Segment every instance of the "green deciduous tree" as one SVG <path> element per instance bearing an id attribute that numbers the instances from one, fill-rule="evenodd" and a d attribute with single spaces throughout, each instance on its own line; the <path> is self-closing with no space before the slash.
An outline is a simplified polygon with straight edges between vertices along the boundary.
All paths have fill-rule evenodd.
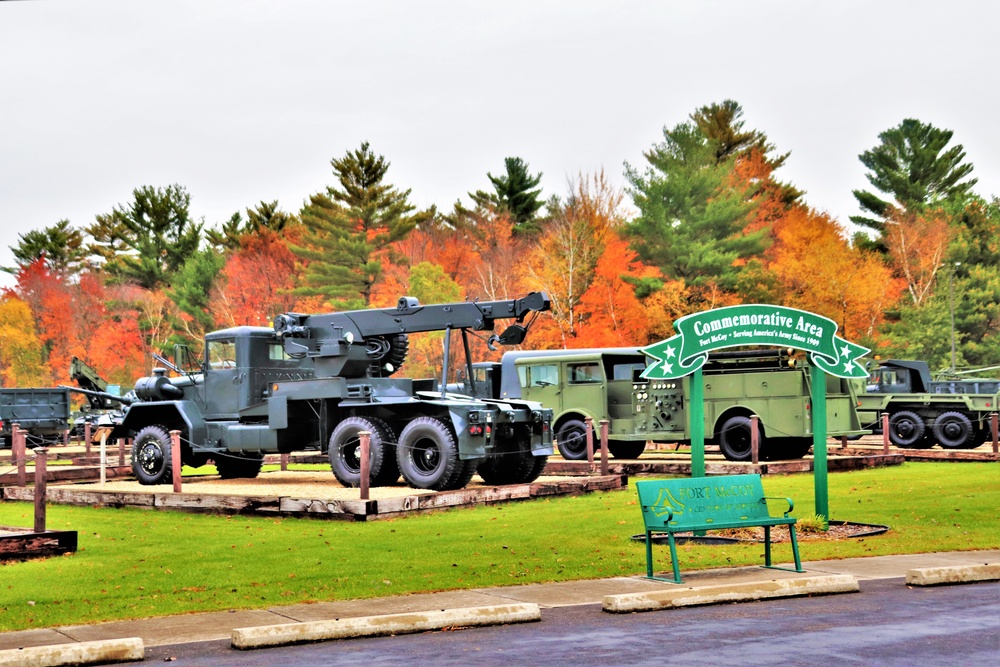
<path id="1" fill-rule="evenodd" d="M 302 296 L 320 296 L 335 308 L 361 308 L 370 306 L 373 287 L 382 274 L 382 262 L 388 260 L 389 245 L 405 237 L 417 224 L 433 218 L 434 210 L 414 213 L 415 207 L 408 203 L 410 190 L 401 191 L 384 181 L 390 163 L 371 151 L 368 143 L 364 141 L 359 149 L 331 162 L 340 187 L 327 187 L 327 192 L 312 195 L 300 215 L 305 230 L 303 244 L 291 246 L 296 254 L 305 264 L 302 286 L 294 292 Z"/>
<path id="2" fill-rule="evenodd" d="M 118 281 L 132 281 L 145 288 L 154 289 L 170 284 L 173 275 L 197 249 L 200 242 L 202 225 L 191 222 L 189 214 L 190 196 L 182 186 L 173 185 L 163 188 L 143 187 L 133 190 L 133 202 L 115 207 L 111 213 L 98 215 L 95 223 L 86 229 L 94 241 L 89 247 L 90 252 L 103 258 L 105 271 Z"/>
<path id="3" fill-rule="evenodd" d="M 974 167 L 964 161 L 966 154 L 961 144 L 948 147 L 953 135 L 953 131 L 940 129 L 915 119 L 905 119 L 900 125 L 878 135 L 881 143 L 860 155 L 859 159 L 869 171 L 865 176 L 875 190 L 854 190 L 854 194 L 864 215 L 852 216 L 851 221 L 873 232 L 877 246 L 884 250 L 879 243 L 889 220 L 900 213 L 919 214 L 927 207 L 960 210 L 968 200 L 978 179 L 968 178 Z M 858 237 L 857 242 L 864 243 L 866 237 Z"/>
<path id="4" fill-rule="evenodd" d="M 80 271 L 87 255 L 83 234 L 80 230 L 72 227 L 68 220 L 62 220 L 54 225 L 40 230 L 33 230 L 19 236 L 18 244 L 10 247 L 17 264 L 13 267 L 3 267 L 3 271 L 14 274 L 38 259 L 44 257 L 49 270 L 60 275 L 74 274 Z"/>

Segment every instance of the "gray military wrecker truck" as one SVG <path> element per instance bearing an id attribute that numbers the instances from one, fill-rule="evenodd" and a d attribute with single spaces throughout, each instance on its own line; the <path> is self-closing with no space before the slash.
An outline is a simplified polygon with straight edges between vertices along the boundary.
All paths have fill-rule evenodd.
<path id="1" fill-rule="evenodd" d="M 440 490 L 462 488 L 477 471 L 488 484 L 522 483 L 537 479 L 552 451 L 551 411 L 528 400 L 490 400 L 446 393 L 447 371 L 438 379 L 390 378 L 404 363 L 408 349 L 408 333 L 461 330 L 469 367 L 469 330 L 493 332 L 495 319 L 515 319 L 502 334 L 490 336 L 490 344 L 520 345 L 528 331 L 525 317 L 550 308 L 546 293 L 532 293 L 519 300 L 422 305 L 413 297 L 402 297 L 395 309 L 374 309 L 311 315 L 292 313 L 276 316 L 272 328 L 241 326 L 207 334 L 201 370 L 170 378 L 161 367 L 135 384 L 134 397 L 112 397 L 126 404 L 124 417 L 110 437 L 133 437 L 132 467 L 141 484 L 157 484 L 171 481 L 171 430 L 181 430 L 181 461 L 195 467 L 213 460 L 222 478 L 257 477 L 265 454 L 326 448 L 335 477 L 344 485 L 355 486 L 360 482 L 360 431 L 369 431 L 371 484 L 394 484 L 401 474 L 412 487 Z M 448 369 L 450 336 L 446 336 L 444 369 Z"/>
<path id="2" fill-rule="evenodd" d="M 562 457 L 571 460 L 586 459 L 585 418 L 609 420 L 608 449 L 615 458 L 637 458 L 644 450 L 647 442 L 689 442 L 688 403 L 690 377 L 679 380 L 649 380 L 639 377 L 649 360 L 637 347 L 572 350 L 506 352 L 500 362 L 477 362 L 462 383 L 452 388 L 504 399 L 516 398 L 537 401 L 554 410 L 555 440 Z M 705 433 L 707 442 L 718 445 L 727 460 L 744 461 L 751 459 L 751 415 L 758 416 L 761 459 L 791 459 L 806 456 L 812 444 L 810 372 L 806 361 L 792 358 L 786 350 L 764 349 L 713 352 L 704 368 Z M 834 437 L 864 434 L 855 404 L 855 387 L 847 380 L 827 375 L 827 434 Z"/>
<path id="3" fill-rule="evenodd" d="M 922 361 L 904 360 L 884 360 L 871 372 L 865 392 L 858 395 L 859 411 L 862 421 L 878 433 L 882 430 L 882 414 L 889 414 L 889 439 L 896 447 L 911 448 L 930 448 L 936 443 L 948 449 L 965 449 L 978 447 L 991 437 L 989 416 L 997 412 L 1000 399 L 1000 380 L 972 378 L 932 380 L 928 364 Z"/>

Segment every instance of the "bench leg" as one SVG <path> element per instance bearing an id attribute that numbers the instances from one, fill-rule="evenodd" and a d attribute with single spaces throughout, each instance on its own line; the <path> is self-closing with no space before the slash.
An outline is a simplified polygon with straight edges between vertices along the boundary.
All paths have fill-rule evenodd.
<path id="1" fill-rule="evenodd" d="M 765 538 L 765 567 L 772 567 L 771 556 L 771 539 L 770 526 L 764 526 Z"/>
<path id="2" fill-rule="evenodd" d="M 806 571 L 802 568 L 799 554 L 795 529 L 794 525 L 789 524 L 789 528 L 790 538 L 795 566 L 795 569 L 771 565 L 771 537 L 770 526 L 764 526 L 765 538 L 765 565 L 761 567 L 788 571 L 801 572 Z"/>
<path id="3" fill-rule="evenodd" d="M 792 547 L 796 572 L 804 572 L 801 563 L 797 542 L 795 527 L 794 525 L 790 525 L 789 527 L 791 543 Z"/>
<path id="4" fill-rule="evenodd" d="M 674 537 L 672 533 L 667 533 L 671 557 L 672 568 L 674 577 L 671 579 L 654 576 L 654 572 L 652 556 L 652 538 L 651 531 L 646 530 L 646 548 L 647 578 L 653 580 L 679 584 L 683 583 L 680 576 L 676 547 Z"/>

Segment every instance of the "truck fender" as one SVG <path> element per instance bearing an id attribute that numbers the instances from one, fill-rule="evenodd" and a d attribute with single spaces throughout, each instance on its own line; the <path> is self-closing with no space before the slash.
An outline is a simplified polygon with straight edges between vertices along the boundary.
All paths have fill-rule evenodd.
<path id="1" fill-rule="evenodd" d="M 130 432 L 135 432 L 149 424 L 162 424 L 169 429 L 185 430 L 187 440 L 192 443 L 204 443 L 206 438 L 206 425 L 200 409 L 193 401 L 182 400 L 161 402 L 135 403 L 129 408 L 121 424 L 116 427 L 111 435 L 112 439 L 128 437 Z"/>

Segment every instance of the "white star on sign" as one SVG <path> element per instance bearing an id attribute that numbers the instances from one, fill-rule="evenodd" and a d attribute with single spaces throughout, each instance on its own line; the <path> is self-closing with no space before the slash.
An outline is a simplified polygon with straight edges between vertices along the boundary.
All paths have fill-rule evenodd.
<path id="1" fill-rule="evenodd" d="M 672 347 L 668 347 L 666 350 L 666 358 L 669 359 L 674 357 L 675 355 L 675 349 Z"/>
<path id="2" fill-rule="evenodd" d="M 846 357 L 850 355 L 851 351 L 849 346 L 848 345 L 844 345 L 841 349 L 840 351 L 842 356 Z"/>
<path id="3" fill-rule="evenodd" d="M 662 365 L 668 374 L 672 374 L 672 365 L 662 361 Z"/>

